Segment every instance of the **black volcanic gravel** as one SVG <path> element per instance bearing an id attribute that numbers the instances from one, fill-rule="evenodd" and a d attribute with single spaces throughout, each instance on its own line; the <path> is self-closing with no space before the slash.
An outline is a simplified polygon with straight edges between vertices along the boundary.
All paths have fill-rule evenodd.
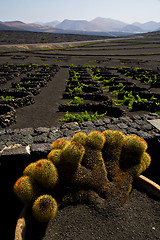
<path id="1" fill-rule="evenodd" d="M 109 38 L 107 37 L 101 36 L 83 35 L 67 34 L 49 33 L 38 32 L 20 31 L 0 31 L 0 45 L 13 44 L 30 44 L 45 43 L 49 43 L 68 42 L 80 41 L 91 40 L 95 40 Z"/>
<path id="2" fill-rule="evenodd" d="M 156 240 L 160 239 L 160 230 L 159 226 L 160 216 L 159 212 L 160 208 L 160 202 L 157 200 L 147 196 L 146 193 L 141 192 L 134 188 L 133 190 L 123 207 L 119 208 L 114 207 L 106 208 L 96 209 L 88 205 L 83 204 L 79 204 L 75 206 L 68 206 L 63 209 L 59 210 L 55 218 L 48 223 L 46 227 L 42 226 L 41 231 L 39 230 L 40 226 L 33 221 L 35 220 L 30 221 L 28 228 L 26 240 L 38 240 L 42 239 L 45 240 L 49 240 L 53 239 L 58 240 L 62 239 L 65 240 L 97 240 L 101 239 L 108 240 L 119 240 L 128 239 L 139 240 L 137 239 L 146 240 Z M 33 226 L 35 227 L 35 231 L 33 231 Z M 36 235 L 32 234 L 36 232 Z"/>

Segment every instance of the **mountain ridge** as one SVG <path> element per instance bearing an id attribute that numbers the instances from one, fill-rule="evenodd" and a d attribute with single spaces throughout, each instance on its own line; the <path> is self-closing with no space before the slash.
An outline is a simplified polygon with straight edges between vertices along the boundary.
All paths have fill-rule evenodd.
<path id="1" fill-rule="evenodd" d="M 33 23 L 25 23 L 21 21 L 15 20 L 17 21 L 6 21 L 4 22 L 0 21 L 0 30 L 8 30 L 33 31 L 40 32 L 63 33 L 82 32 L 82 34 L 86 32 L 97 33 L 95 34 L 101 33 L 105 33 L 109 32 L 111 33 L 115 32 L 119 33 L 118 32 L 126 34 L 128 33 L 132 34 L 139 33 L 144 33 L 154 31 L 158 31 L 160 28 L 160 22 L 148 21 L 150 22 L 142 23 L 136 22 L 132 24 L 125 23 L 125 22 L 113 19 L 107 18 L 98 17 L 90 21 L 84 20 L 75 20 L 65 19 L 61 22 L 55 20 L 51 22 L 47 22 L 45 23 L 41 22 Z"/>

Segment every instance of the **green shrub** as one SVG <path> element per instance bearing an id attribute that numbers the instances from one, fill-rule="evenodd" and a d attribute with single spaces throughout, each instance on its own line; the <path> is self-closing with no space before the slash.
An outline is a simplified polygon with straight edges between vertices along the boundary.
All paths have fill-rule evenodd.
<path id="1" fill-rule="evenodd" d="M 81 113 L 82 114 L 69 114 L 69 112 L 67 111 L 64 117 L 65 118 L 59 119 L 59 121 L 68 122 L 77 122 L 81 123 L 87 121 L 92 121 L 98 118 L 98 117 L 102 117 L 106 115 L 106 113 L 102 114 L 99 115 L 96 111 L 94 114 L 90 114 L 86 111 Z"/>
<path id="2" fill-rule="evenodd" d="M 77 97 L 73 97 L 75 98 L 68 103 L 67 104 L 69 105 L 78 104 L 76 105 L 83 104 L 83 98 Z"/>

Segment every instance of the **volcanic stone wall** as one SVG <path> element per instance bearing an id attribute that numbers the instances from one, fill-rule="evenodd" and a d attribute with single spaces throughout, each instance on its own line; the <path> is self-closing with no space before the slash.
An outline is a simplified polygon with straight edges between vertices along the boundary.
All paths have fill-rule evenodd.
<path id="1" fill-rule="evenodd" d="M 26 152 L 26 154 L 30 154 L 33 152 L 45 152 L 50 150 L 51 143 L 59 138 L 69 138 L 73 136 L 76 132 L 82 131 L 88 133 L 93 130 L 97 130 L 101 132 L 107 129 L 116 130 L 122 131 L 125 134 L 135 134 L 143 138 L 148 142 L 156 141 L 160 142 L 160 131 L 150 124 L 147 120 L 157 119 L 160 118 L 160 114 L 152 113 L 148 113 L 150 114 L 145 114 L 141 116 L 136 115 L 131 117 L 125 116 L 127 117 L 113 118 L 107 118 L 99 119 L 82 123 L 73 122 L 67 123 L 63 123 L 59 128 L 55 127 L 48 128 L 46 127 L 39 127 L 35 129 L 34 128 L 12 129 L 0 130 L 0 137 L 1 141 L 0 148 L 0 156 L 3 156 L 14 153 L 14 154 L 19 151 Z M 23 150 L 27 147 L 27 151 Z"/>

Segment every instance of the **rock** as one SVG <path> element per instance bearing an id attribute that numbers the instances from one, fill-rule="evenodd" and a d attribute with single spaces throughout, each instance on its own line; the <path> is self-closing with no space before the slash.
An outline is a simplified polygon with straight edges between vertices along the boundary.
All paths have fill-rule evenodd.
<path id="1" fill-rule="evenodd" d="M 46 144 L 32 144 L 31 149 L 31 154 L 36 154 L 41 155 L 43 153 L 45 155 L 49 153 L 51 145 L 48 143 L 44 143 Z"/>
<path id="2" fill-rule="evenodd" d="M 50 128 L 44 127 L 39 127 L 35 129 L 34 132 L 38 134 L 47 133 L 50 131 Z"/>
<path id="3" fill-rule="evenodd" d="M 127 129 L 129 127 L 124 123 L 120 123 L 116 125 L 121 129 Z"/>
<path id="4" fill-rule="evenodd" d="M 128 126 L 134 128 L 136 130 L 140 130 L 141 128 L 142 127 L 138 124 L 134 122 L 130 122 L 129 121 Z"/>
<path id="5" fill-rule="evenodd" d="M 91 130 L 95 130 L 95 127 L 93 123 L 94 122 L 88 121 L 85 122 L 80 124 L 81 129 L 87 128 L 88 129 L 91 131 Z"/>
<path id="6" fill-rule="evenodd" d="M 115 130 L 121 131 L 121 129 L 115 124 L 108 124 L 106 129 Z"/>
<path id="7" fill-rule="evenodd" d="M 26 135 L 30 134 L 31 136 L 34 132 L 34 129 L 32 128 L 22 128 L 24 129 L 20 129 L 20 133 L 25 136 Z"/>
<path id="8" fill-rule="evenodd" d="M 95 126 L 95 127 L 104 126 L 106 124 L 102 121 L 104 120 L 99 119 L 95 119 L 97 120 L 92 121 Z"/>
<path id="9" fill-rule="evenodd" d="M 65 126 L 66 127 L 71 130 L 76 131 L 76 130 L 80 130 L 80 127 L 78 123 L 76 122 L 72 122 L 70 123 L 66 123 Z"/>
<path id="10" fill-rule="evenodd" d="M 61 138 L 63 136 L 61 131 L 57 128 L 51 128 L 49 134 L 48 135 L 47 142 L 53 143 L 51 142 L 53 142 L 59 138 Z"/>
<path id="11" fill-rule="evenodd" d="M 0 136 L 4 135 L 6 132 L 4 129 L 2 130 L 0 130 Z"/>
<path id="12" fill-rule="evenodd" d="M 148 120 L 148 121 L 150 124 L 151 126 L 151 124 L 160 131 L 160 119 L 155 119 L 151 120 Z"/>
<path id="13" fill-rule="evenodd" d="M 110 118 L 103 118 L 103 121 L 106 125 L 110 123 L 111 122 Z"/>
<path id="14" fill-rule="evenodd" d="M 38 135 L 33 138 L 33 142 L 36 143 L 46 143 L 47 141 L 47 137 L 48 133 L 41 133 L 43 134 Z"/>
<path id="15" fill-rule="evenodd" d="M 153 129 L 153 126 L 150 124 L 146 124 L 142 125 L 142 130 L 145 131 L 149 131 Z"/>
<path id="16" fill-rule="evenodd" d="M 1 151 L 1 153 L 2 151 L 1 156 L 5 157 L 3 156 L 9 156 L 13 155 L 11 156 L 18 155 L 22 155 L 22 156 L 26 155 L 30 155 L 30 146 L 22 146 L 19 144 L 14 144 L 16 145 L 11 145 L 7 147 L 6 147 Z"/>

